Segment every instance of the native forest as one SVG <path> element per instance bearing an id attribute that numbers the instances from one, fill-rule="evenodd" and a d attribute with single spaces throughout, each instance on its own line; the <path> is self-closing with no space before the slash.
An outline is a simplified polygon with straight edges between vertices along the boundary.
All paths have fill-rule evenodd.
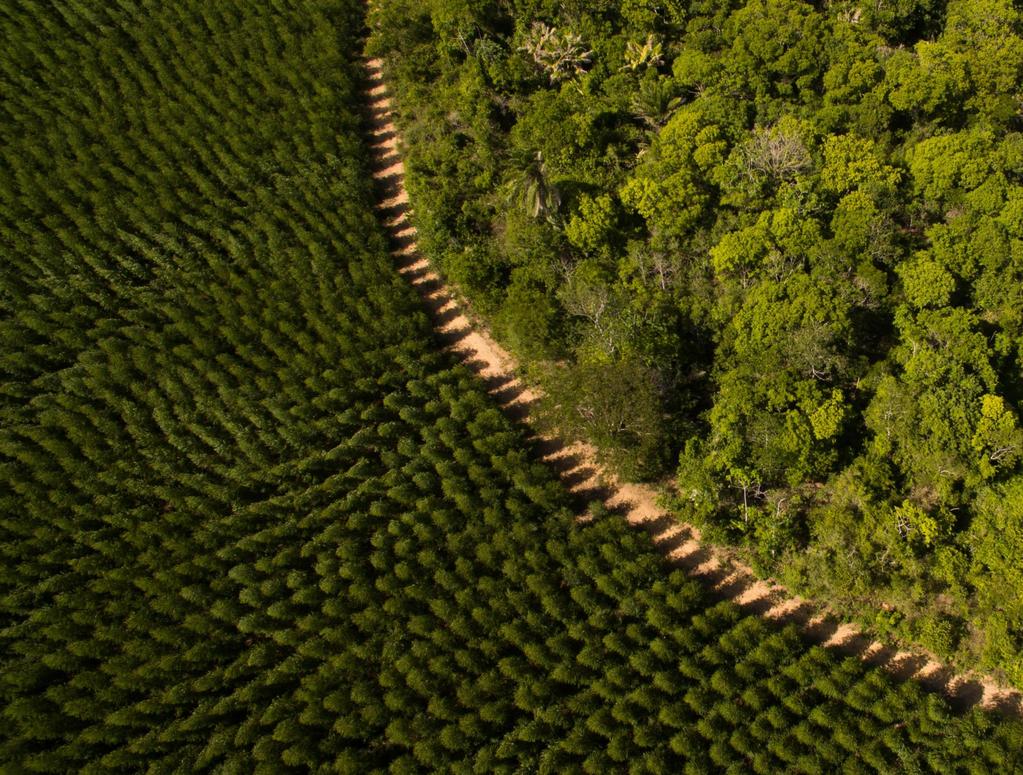
<path id="1" fill-rule="evenodd" d="M 1007 0 L 10 0 L 0 3 L 0 765 L 2 773 L 545 773 L 806 773 L 1023 774 L 1023 160 L 1023 3 Z M 810 636 L 803 626 L 742 605 L 673 560 L 658 542 L 599 498 L 583 498 L 541 453 L 543 439 L 586 446 L 607 481 L 655 488 L 666 521 L 691 527 L 706 546 L 866 634 L 1017 697 L 996 706 L 947 692 Z M 500 404 L 487 380 L 439 332 L 437 317 L 400 266 L 403 249 L 419 251 L 478 328 L 502 346 L 537 400 L 525 419 Z M 410 248 L 387 230 L 373 142 L 370 60 L 394 111 L 389 136 L 417 242 Z"/>

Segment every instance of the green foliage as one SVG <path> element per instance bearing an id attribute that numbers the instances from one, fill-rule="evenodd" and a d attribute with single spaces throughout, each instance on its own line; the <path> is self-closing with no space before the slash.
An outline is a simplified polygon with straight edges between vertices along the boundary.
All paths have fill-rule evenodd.
<path id="1" fill-rule="evenodd" d="M 1023 357 L 1023 139 L 1019 113 L 1023 50 L 1020 10 L 1009 0 L 898 0 L 880 3 L 731 0 L 727 2 L 460 4 L 386 0 L 373 8 L 371 45 L 385 53 L 404 131 L 409 180 L 424 245 L 514 349 L 586 396 L 604 396 L 607 417 L 626 403 L 594 379 L 629 390 L 629 371 L 640 365 L 649 385 L 640 396 L 662 430 L 649 447 L 623 435 L 628 460 L 679 461 L 679 503 L 714 535 L 741 542 L 766 571 L 906 638 L 923 637 L 963 664 L 1019 664 L 1004 611 L 977 591 L 986 565 L 972 571 L 969 533 L 979 495 L 1019 474 L 1019 375 Z M 805 755 L 764 748 L 763 772 L 810 766 Z M 600 434 L 605 450 L 620 445 L 567 410 L 562 421 L 576 432 Z M 692 760 L 692 768 L 732 766 L 725 756 Z M 500 195 L 501 181 L 519 181 L 515 204 Z M 988 631 L 1002 633 L 997 650 L 981 646 Z M 826 756 L 813 766 L 838 769 Z"/>
<path id="2" fill-rule="evenodd" d="M 943 33 L 935 41 L 923 40 L 916 44 L 913 55 L 900 58 L 894 72 L 895 85 L 891 97 L 893 105 L 902 110 L 915 110 L 950 120 L 960 111 L 970 111 L 987 120 L 1005 122 L 1017 111 L 1019 74 L 1023 68 L 1023 41 L 1019 36 L 1020 14 L 1008 0 L 983 0 L 979 2 L 952 0 L 948 6 Z"/>
<path id="3" fill-rule="evenodd" d="M 747 472 L 741 478 L 764 485 L 786 478 L 794 485 L 809 477 L 821 477 L 834 462 L 833 451 L 846 410 L 842 390 L 828 387 L 847 367 L 840 342 L 848 335 L 848 311 L 828 297 L 828 291 L 802 275 L 794 275 L 784 283 L 761 283 L 753 288 L 727 331 L 728 355 L 722 354 L 722 361 L 728 365 L 720 377 L 719 395 L 710 414 L 712 448 L 706 461 L 723 475 L 740 470 Z"/>
<path id="4" fill-rule="evenodd" d="M 910 172 L 916 189 L 927 203 L 944 204 L 954 204 L 961 200 L 963 191 L 978 188 L 993 171 L 995 162 L 994 134 L 988 129 L 979 127 L 957 133 L 943 134 L 923 140 L 912 147 L 909 157 Z"/>
<path id="5" fill-rule="evenodd" d="M 996 474 L 998 468 L 1002 467 L 1011 470 L 1020 454 L 1020 446 L 1023 441 L 1023 434 L 1019 428 L 1016 415 L 1007 405 L 1002 397 L 988 394 L 982 397 L 981 415 L 972 442 L 973 450 L 982 455 L 979 467 L 982 476 L 989 478 Z"/>
<path id="6" fill-rule="evenodd" d="M 365 149 L 358 141 L 360 3 L 339 2 L 260 5 L 246 3 L 22 7 L 4 14 L 6 109 L 24 128 L 5 149 L 1 225 L 15 246 L 1 279 L 6 366 L 0 386 L 2 629 L 0 769 L 22 772 L 606 771 L 631 761 L 672 773 L 694 762 L 746 763 L 751 720 L 722 706 L 764 682 L 721 665 L 719 642 L 738 660 L 754 651 L 766 668 L 785 672 L 808 652 L 797 638 L 772 651 L 769 628 L 707 598 L 696 583 L 665 567 L 646 537 L 594 507 L 590 524 L 577 524 L 567 495 L 548 469 L 530 459 L 523 431 L 497 411 L 478 380 L 440 353 L 413 292 L 394 270 L 372 210 Z M 942 754 L 950 739 L 963 740 L 980 766 L 994 768 L 1014 754 L 1005 729 L 974 715 L 933 728 L 919 701 L 898 718 L 917 748 Z M 597 375 L 633 398 L 649 425 L 659 403 L 642 393 L 650 374 L 637 367 Z M 528 305 L 541 273 L 522 272 L 506 308 Z M 439 18 L 446 35 L 472 31 L 465 15 Z M 856 676 L 897 697 L 894 687 L 860 664 Z M 700 719 L 680 707 L 690 695 L 708 704 Z M 894 767 L 901 748 L 878 752 L 883 767 Z M 423 39 L 419 26 L 394 40 Z M 807 709 L 821 700 L 806 684 Z"/>
<path id="7" fill-rule="evenodd" d="M 556 183 L 552 182 L 550 171 L 541 151 L 525 156 L 517 160 L 514 176 L 509 180 L 507 186 L 511 201 L 520 203 L 533 218 L 549 218 L 557 212 L 561 203 L 561 194 Z"/>
<path id="8" fill-rule="evenodd" d="M 639 84 L 638 88 L 631 100 L 630 104 L 633 114 L 651 129 L 656 130 L 662 127 L 676 110 L 681 106 L 682 100 L 679 94 L 678 84 L 672 79 L 663 77 L 645 77 Z"/>
<path id="9" fill-rule="evenodd" d="M 663 462 L 658 459 L 658 453 L 663 447 L 662 436 L 664 428 L 655 378 L 651 371 L 635 361 L 605 362 L 583 362 L 566 368 L 553 370 L 545 381 L 544 420 L 570 437 L 590 441 L 614 468 L 630 478 L 644 478 L 658 471 Z"/>
<path id="10" fill-rule="evenodd" d="M 819 67 L 824 59 L 821 48 L 825 40 L 821 16 L 805 4 L 794 0 L 751 0 L 738 9 L 728 20 L 724 35 L 732 41 L 727 53 L 730 71 L 743 87 L 759 98 L 770 96 L 798 97 L 811 90 L 820 76 Z"/>
<path id="11" fill-rule="evenodd" d="M 584 195 L 580 200 L 577 213 L 573 215 L 565 228 L 565 235 L 570 243 L 585 253 L 597 253 L 611 242 L 615 229 L 616 214 L 614 204 L 610 196 L 602 195 L 596 198 Z"/>
<path id="12" fill-rule="evenodd" d="M 969 531 L 969 541 L 973 549 L 973 565 L 971 575 L 979 595 L 989 611 L 999 611 L 999 616 L 991 613 L 982 630 L 984 634 L 983 655 L 988 663 L 1002 665 L 1014 680 L 1019 681 L 1023 674 L 1023 664 L 1017 656 L 1023 637 L 1023 598 L 1020 594 L 1023 564 L 1016 548 L 1023 537 L 1023 509 L 1023 482 L 1017 476 L 1002 484 L 984 489 L 978 497 L 976 515 Z"/>
<path id="13" fill-rule="evenodd" d="M 943 266 L 932 259 L 925 253 L 911 261 L 901 264 L 898 269 L 903 282 L 905 295 L 908 302 L 917 308 L 934 307 L 938 308 L 947 306 L 955 289 L 955 278 Z"/>
<path id="14" fill-rule="evenodd" d="M 851 135 L 829 135 L 823 146 L 824 164 L 821 171 L 821 183 L 824 190 L 836 194 L 842 194 L 857 188 L 862 188 L 872 192 L 889 193 L 898 185 L 901 175 L 898 170 L 883 163 L 872 140 Z"/>
<path id="15" fill-rule="evenodd" d="M 495 320 L 502 337 L 517 354 L 528 359 L 535 359 L 550 355 L 554 351 L 559 339 L 559 322 L 558 307 L 541 285 L 533 282 L 520 273 L 508 290 L 502 307 Z"/>
<path id="16" fill-rule="evenodd" d="M 715 125 L 707 122 L 700 112 L 690 107 L 678 111 L 659 133 L 641 167 L 621 188 L 620 195 L 624 204 L 642 215 L 653 229 L 682 237 L 698 224 L 711 200 L 711 193 L 706 175 L 709 169 L 721 161 L 725 146 Z"/>

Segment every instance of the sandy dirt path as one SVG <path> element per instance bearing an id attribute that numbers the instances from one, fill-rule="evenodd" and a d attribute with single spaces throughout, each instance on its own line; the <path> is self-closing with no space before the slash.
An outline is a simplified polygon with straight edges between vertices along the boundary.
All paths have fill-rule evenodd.
<path id="1" fill-rule="evenodd" d="M 1023 694 L 982 676 L 960 674 L 925 653 L 898 649 L 873 639 L 855 625 L 844 623 L 774 582 L 758 578 L 751 569 L 727 557 L 727 551 L 703 543 L 698 530 L 665 513 L 657 504 L 657 492 L 652 486 L 614 481 L 596 462 L 593 447 L 539 434 L 535 440 L 543 460 L 555 469 L 565 485 L 585 503 L 598 497 L 630 523 L 646 530 L 672 563 L 707 583 L 718 596 L 734 601 L 746 610 L 772 619 L 795 623 L 812 641 L 882 667 L 900 679 L 913 678 L 930 690 L 940 692 L 958 706 L 979 705 L 1023 716 Z M 366 61 L 369 140 L 378 195 L 378 215 L 390 238 L 398 271 L 411 283 L 423 299 L 441 341 L 487 384 L 489 391 L 504 411 L 518 420 L 530 424 L 530 408 L 538 394 L 519 380 L 515 359 L 494 341 L 480 321 L 471 321 L 448 286 L 418 249 L 400 154 L 400 141 L 393 122 L 391 98 L 383 78 L 381 59 Z"/>

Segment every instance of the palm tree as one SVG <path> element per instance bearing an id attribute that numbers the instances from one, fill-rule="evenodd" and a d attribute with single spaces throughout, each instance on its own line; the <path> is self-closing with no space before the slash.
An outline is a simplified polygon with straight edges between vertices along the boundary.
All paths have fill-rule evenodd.
<path id="1" fill-rule="evenodd" d="M 632 41 L 628 42 L 625 54 L 626 64 L 620 69 L 634 71 L 649 67 L 658 67 L 663 64 L 663 55 L 662 44 L 656 35 L 648 34 L 646 40 L 642 45 Z"/>
<path id="2" fill-rule="evenodd" d="M 677 94 L 676 86 L 669 78 L 660 78 L 655 80 L 645 79 L 640 82 L 639 87 L 631 102 L 632 113 L 652 130 L 657 130 L 667 122 L 671 115 L 681 104 L 681 99 Z"/>
<path id="3" fill-rule="evenodd" d="M 551 181 L 549 172 L 541 150 L 534 153 L 519 153 L 513 160 L 512 173 L 505 187 L 510 200 L 521 202 L 532 217 L 540 219 L 551 219 L 561 205 L 561 194 L 556 184 Z"/>
<path id="4" fill-rule="evenodd" d="M 518 50 L 527 52 L 538 66 L 546 72 L 552 85 L 582 75 L 591 62 L 594 52 L 586 48 L 580 36 L 569 31 L 561 31 L 542 22 L 535 22 Z"/>

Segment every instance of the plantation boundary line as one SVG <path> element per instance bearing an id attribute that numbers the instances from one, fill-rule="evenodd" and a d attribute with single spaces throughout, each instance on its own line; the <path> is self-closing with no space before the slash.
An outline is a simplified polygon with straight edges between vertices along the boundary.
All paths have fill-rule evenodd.
<path id="1" fill-rule="evenodd" d="M 736 602 L 744 610 L 777 621 L 792 622 L 812 641 L 883 668 L 899 680 L 915 679 L 928 690 L 941 693 L 957 707 L 977 706 L 1023 717 L 1023 692 L 1003 686 L 990 677 L 959 673 L 926 653 L 895 648 L 872 638 L 855 624 L 843 623 L 818 606 L 788 592 L 782 585 L 758 578 L 750 568 L 728 557 L 724 550 L 702 543 L 699 530 L 672 517 L 657 506 L 657 491 L 651 486 L 615 481 L 596 462 L 595 449 L 582 443 L 568 444 L 555 437 L 537 435 L 535 440 L 543 461 L 553 467 L 568 490 L 585 501 L 600 497 L 609 509 L 650 534 L 654 543 L 672 563 L 708 584 L 716 596 Z M 380 59 L 366 60 L 369 145 L 378 195 L 377 213 L 391 241 L 397 269 L 420 294 L 442 343 L 487 384 L 488 390 L 503 411 L 520 421 L 530 424 L 530 408 L 538 396 L 516 376 L 517 363 L 477 321 L 474 325 L 458 305 L 454 294 L 418 249 L 395 126 Z"/>

